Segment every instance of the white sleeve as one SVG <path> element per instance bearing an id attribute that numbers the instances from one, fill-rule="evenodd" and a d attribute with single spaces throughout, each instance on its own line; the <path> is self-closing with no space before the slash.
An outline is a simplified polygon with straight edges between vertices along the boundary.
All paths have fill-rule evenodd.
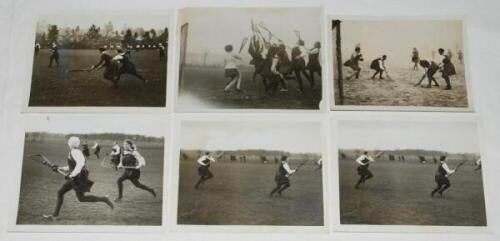
<path id="1" fill-rule="evenodd" d="M 283 166 L 285 170 L 286 170 L 288 174 L 291 174 L 295 172 L 297 170 L 293 170 L 289 167 L 288 163 L 284 163 Z"/>
<path id="2" fill-rule="evenodd" d="M 118 148 L 114 147 L 112 149 L 111 155 L 117 155 L 118 153 Z"/>
<path id="3" fill-rule="evenodd" d="M 76 149 L 74 149 L 71 151 L 71 155 L 74 160 L 75 160 L 76 164 L 75 168 L 74 169 L 70 174 L 69 177 L 73 177 L 77 176 L 85 165 L 85 158 L 83 154 L 80 150 Z"/>
<path id="4" fill-rule="evenodd" d="M 371 162 L 375 162 L 375 160 L 370 156 L 366 156 L 367 159 Z"/>
<path id="5" fill-rule="evenodd" d="M 446 163 L 443 163 L 442 165 L 443 169 L 448 173 L 446 174 L 451 174 L 455 172 L 455 170 L 451 170 Z"/>
<path id="6" fill-rule="evenodd" d="M 203 163 L 203 160 L 207 157 L 204 155 L 202 156 L 199 158 L 198 157 L 197 163 L 200 165 L 204 166 L 207 164 Z"/>
<path id="7" fill-rule="evenodd" d="M 137 151 L 133 151 L 132 154 L 136 159 L 137 159 L 138 163 L 136 167 L 140 168 L 141 167 L 145 166 L 146 164 L 146 162 L 143 156 Z"/>
<path id="8" fill-rule="evenodd" d="M 215 158 L 211 156 L 206 157 L 212 162 L 216 162 Z"/>
<path id="9" fill-rule="evenodd" d="M 319 48 L 315 48 L 313 49 L 308 53 L 312 54 L 316 54 L 319 53 L 320 49 L 319 51 Z"/>
<path id="10" fill-rule="evenodd" d="M 300 48 L 301 54 L 299 56 L 303 58 L 307 57 L 309 51 L 305 48 L 303 47 Z"/>
<path id="11" fill-rule="evenodd" d="M 96 142 L 92 148 L 95 149 L 97 148 L 98 144 Z"/>
<path id="12" fill-rule="evenodd" d="M 363 155 L 362 155 L 355 160 L 359 165 L 364 165 L 362 166 L 366 165 L 361 161 L 363 160 L 365 156 Z"/>
<path id="13" fill-rule="evenodd" d="M 385 68 L 384 64 L 382 60 L 377 61 L 379 62 L 379 67 L 383 70 L 385 70 Z"/>

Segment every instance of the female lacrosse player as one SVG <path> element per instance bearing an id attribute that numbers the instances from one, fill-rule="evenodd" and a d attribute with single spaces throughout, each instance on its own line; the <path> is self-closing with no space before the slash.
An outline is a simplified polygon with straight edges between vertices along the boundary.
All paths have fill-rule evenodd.
<path id="1" fill-rule="evenodd" d="M 156 196 L 155 190 L 139 182 L 140 176 L 141 175 L 140 168 L 146 165 L 146 161 L 138 151 L 134 143 L 130 140 L 125 140 L 123 144 L 123 149 L 122 158 L 118 168 L 124 168 L 123 174 L 119 177 L 117 181 L 118 189 L 118 197 L 114 200 L 119 203 L 123 197 L 123 181 L 130 180 L 135 187 L 142 189 L 147 191 L 153 195 L 153 197 L 157 197 Z"/>
<path id="2" fill-rule="evenodd" d="M 44 218 L 57 218 L 63 203 L 64 196 L 69 190 L 74 190 L 79 202 L 102 202 L 107 204 L 112 209 L 114 208 L 113 204 L 107 197 L 103 197 L 90 195 L 85 195 L 85 192 L 90 192 L 92 185 L 95 183 L 89 179 L 89 171 L 85 167 L 86 160 L 83 154 L 79 148 L 80 144 L 80 138 L 73 136 L 68 139 L 68 145 L 70 149 L 67 160 L 68 165 L 63 167 L 53 166 L 52 168 L 54 172 L 61 170 L 69 173 L 66 177 L 66 181 L 59 190 L 57 194 L 57 201 L 55 209 L 52 215 L 43 215 Z"/>
<path id="3" fill-rule="evenodd" d="M 289 175 L 295 173 L 297 169 L 292 169 L 290 168 L 288 163 L 287 156 L 282 156 L 281 161 L 281 163 L 275 176 L 276 187 L 271 191 L 270 196 L 270 197 L 274 197 L 273 196 L 276 192 L 281 196 L 283 191 L 291 186 L 289 178 Z"/>
<path id="4" fill-rule="evenodd" d="M 211 153 L 207 152 L 203 155 L 197 160 L 198 168 L 198 173 L 200 177 L 196 184 L 195 185 L 195 189 L 198 189 L 201 184 L 204 184 L 205 181 L 214 177 L 213 173 L 209 171 L 210 163 L 212 162 L 216 162 L 215 158 L 209 155 Z"/>

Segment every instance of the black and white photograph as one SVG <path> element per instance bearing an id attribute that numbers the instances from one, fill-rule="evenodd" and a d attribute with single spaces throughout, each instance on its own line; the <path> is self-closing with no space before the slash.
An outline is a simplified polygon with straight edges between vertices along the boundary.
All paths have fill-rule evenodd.
<path id="1" fill-rule="evenodd" d="M 166 102 L 168 49 L 169 45 L 169 17 L 168 12 L 163 15 L 132 15 L 111 13 L 92 16 L 82 15 L 63 16 L 57 15 L 48 15 L 40 17 L 37 22 L 34 43 L 33 65 L 28 107 L 166 107 Z"/>
<path id="2" fill-rule="evenodd" d="M 482 160 L 480 155 L 476 122 L 465 120 L 454 121 L 449 118 L 445 120 L 342 120 L 338 122 L 337 132 L 332 134 L 338 137 L 338 149 L 340 225 L 408 225 L 425 226 L 486 227 L 487 223 L 483 182 Z"/>
<path id="3" fill-rule="evenodd" d="M 318 7 L 303 7 L 301 8 L 186 8 L 179 11 L 180 45 L 180 54 L 178 84 L 177 108 L 182 111 L 194 111 L 216 109 L 289 109 L 319 110 L 322 97 L 322 42 L 323 10 Z"/>
<path id="4" fill-rule="evenodd" d="M 159 118 L 149 120 L 149 128 L 142 125 L 141 119 L 111 120 L 107 124 L 99 122 L 97 118 L 86 119 L 81 117 L 48 117 L 46 118 L 35 118 L 26 127 L 22 160 L 22 170 L 16 225 L 113 225 L 162 226 L 164 147 L 165 143 L 162 122 Z M 102 125 L 94 125 L 89 122 L 93 121 Z"/>
<path id="5" fill-rule="evenodd" d="M 181 122 L 178 186 L 177 215 L 177 225 L 198 225 L 198 227 L 207 227 L 201 225 L 216 225 L 221 228 L 225 225 L 252 226 L 306 226 L 322 228 L 325 223 L 323 204 L 323 162 L 321 153 L 321 122 L 269 121 L 232 121 L 222 120 L 215 121 L 185 120 Z"/>
<path id="6" fill-rule="evenodd" d="M 460 19 L 421 19 L 380 17 L 382 18 L 334 18 L 331 22 L 332 26 L 333 60 L 333 104 L 332 109 L 343 109 L 414 110 L 442 110 L 467 111 L 471 109 L 468 87 L 467 66 L 464 33 L 464 22 Z"/>

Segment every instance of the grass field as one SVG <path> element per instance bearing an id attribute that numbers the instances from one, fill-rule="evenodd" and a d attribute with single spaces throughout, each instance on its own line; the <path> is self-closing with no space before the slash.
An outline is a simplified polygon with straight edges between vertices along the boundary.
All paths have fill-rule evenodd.
<path id="1" fill-rule="evenodd" d="M 425 72 L 421 68 L 417 71 L 413 71 L 413 68 L 388 68 L 390 77 L 389 78 L 384 75 L 385 80 L 379 80 L 377 76 L 374 80 L 370 79 L 374 72 L 367 66 L 362 66 L 362 69 L 359 80 L 352 79 L 348 80 L 344 79 L 344 105 L 379 106 L 412 106 L 435 107 L 468 107 L 467 91 L 463 65 L 456 63 L 457 75 L 451 77 L 452 90 L 442 90 L 446 85 L 439 71 L 434 76 L 441 87 L 423 88 L 414 86 L 420 79 Z M 335 104 L 340 105 L 338 94 L 337 80 L 335 80 Z M 344 67 L 343 74 L 344 78 L 352 73 L 351 69 Z M 422 83 L 423 86 L 427 85 L 427 78 Z"/>
<path id="2" fill-rule="evenodd" d="M 26 157 L 30 154 L 42 153 L 59 166 L 65 165 L 68 152 L 66 140 L 56 141 L 46 141 L 42 143 L 29 142 L 25 143 L 19 204 L 17 220 L 17 224 L 93 225 L 161 225 L 162 221 L 163 151 L 163 147 L 155 146 L 139 146 L 139 150 L 146 160 L 147 165 L 141 169 L 141 182 L 155 189 L 158 197 L 154 198 L 148 193 L 136 188 L 128 181 L 124 181 L 124 198 L 122 202 L 115 203 L 115 208 L 112 212 L 104 203 L 79 203 L 73 191 L 68 192 L 65 196 L 64 203 L 58 220 L 52 221 L 43 219 L 42 214 L 52 214 L 56 203 L 56 195 L 58 190 L 64 182 L 63 177 L 53 172 L 48 168 Z M 90 194 L 101 196 L 107 196 L 112 200 L 118 196 L 116 181 L 122 172 L 102 167 L 99 160 L 93 155 L 87 161 L 86 167 L 90 173 L 90 179 L 95 182 Z M 111 146 L 102 145 L 101 155 L 104 156 L 111 151 Z"/>
<path id="3" fill-rule="evenodd" d="M 34 59 L 29 106 L 85 106 L 156 107 L 164 107 L 166 100 L 166 62 L 159 62 L 158 51 L 148 50 L 132 53 L 131 61 L 135 64 L 138 70 L 149 82 L 145 84 L 140 80 L 128 74 L 122 75 L 118 88 L 113 88 L 110 81 L 103 79 L 104 69 L 87 72 L 80 72 L 66 73 L 66 70 L 88 68 L 100 60 L 100 53 L 96 50 L 60 50 L 59 67 L 53 63 L 52 68 L 48 68 L 50 50 L 42 49 Z"/>
<path id="4" fill-rule="evenodd" d="M 402 225 L 473 226 L 485 226 L 486 222 L 484 198 L 481 171 L 474 171 L 475 165 L 465 165 L 455 174 L 450 177 L 451 186 L 445 193 L 444 198 L 430 197 L 430 192 L 435 188 L 434 175 L 437 169 L 437 165 L 433 164 L 406 163 L 377 161 L 369 167 L 375 178 L 368 180 L 358 191 L 354 187 L 358 178 L 355 161 L 351 158 L 339 161 L 340 187 L 340 219 L 342 224 L 369 224 Z M 457 163 L 450 163 L 450 168 L 454 168 Z"/>
<path id="5" fill-rule="evenodd" d="M 274 96 L 270 96 L 265 93 L 263 84 L 260 75 L 256 78 L 255 83 L 252 82 L 253 68 L 241 68 L 242 78 L 241 88 L 245 91 L 241 93 L 234 91 L 224 92 L 224 88 L 229 79 L 224 77 L 224 68 L 219 68 L 190 66 L 186 66 L 183 86 L 179 96 L 179 105 L 186 108 L 204 106 L 210 108 L 244 108 L 267 109 L 318 109 L 321 98 L 321 79 L 315 74 L 315 82 L 317 86 L 316 90 L 311 90 L 310 85 L 307 79 L 303 76 L 304 93 L 298 92 L 298 83 L 294 80 L 288 80 L 287 84 L 289 88 L 289 92 L 279 92 Z"/>
<path id="6" fill-rule="evenodd" d="M 278 168 L 277 164 L 243 163 L 218 162 L 212 165 L 211 170 L 215 177 L 209 180 L 198 190 L 193 189 L 198 178 L 197 167 L 195 158 L 180 161 L 180 171 L 178 209 L 178 224 L 208 225 L 288 225 L 311 226 L 323 226 L 323 218 L 322 173 L 313 165 L 304 165 L 297 173 L 290 177 L 291 187 L 283 192 L 283 196 L 269 197 L 269 193 L 275 186 L 274 177 Z M 291 164 L 292 169 L 297 165 Z"/>

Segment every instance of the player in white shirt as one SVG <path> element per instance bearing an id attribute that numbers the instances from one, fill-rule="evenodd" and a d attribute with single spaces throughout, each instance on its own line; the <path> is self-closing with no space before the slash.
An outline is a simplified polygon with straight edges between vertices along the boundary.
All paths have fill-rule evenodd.
<path id="1" fill-rule="evenodd" d="M 100 156 L 99 156 L 101 148 L 97 141 L 95 141 L 93 146 L 92 148 L 94 149 L 94 153 L 99 160 Z"/>
<path id="2" fill-rule="evenodd" d="M 441 197 L 443 196 L 443 192 L 450 187 L 451 187 L 451 182 L 450 184 L 449 176 L 457 171 L 457 169 L 450 169 L 447 164 L 446 156 L 441 156 L 440 159 L 440 163 L 436 172 L 435 177 L 435 181 L 437 185 L 437 186 L 431 193 L 431 197 L 433 197 L 437 191 L 439 193 Z"/>
<path id="3" fill-rule="evenodd" d="M 241 92 L 241 75 L 237 67 L 241 58 L 238 54 L 234 53 L 233 52 L 233 46 L 231 45 L 226 45 L 225 47 L 226 55 L 224 59 L 225 73 L 225 77 L 231 79 L 226 85 L 224 89 L 224 91 L 228 91 L 234 84 L 235 86 L 235 90 Z"/>
<path id="4" fill-rule="evenodd" d="M 370 156 L 369 156 L 367 151 L 364 151 L 363 155 L 360 156 L 355 160 L 358 165 L 357 170 L 357 172 L 360 177 L 355 187 L 358 190 L 360 185 L 365 183 L 367 179 L 373 178 L 373 174 L 368 170 L 369 164 L 371 162 L 375 162 L 375 160 Z"/>
<path id="5" fill-rule="evenodd" d="M 198 189 L 200 185 L 205 183 L 205 181 L 214 177 L 213 173 L 209 170 L 210 165 L 213 161 L 214 164 L 216 162 L 215 157 L 211 156 L 209 152 L 207 152 L 203 155 L 197 159 L 198 171 L 198 173 L 200 177 L 196 184 L 195 185 L 195 189 Z"/>
<path id="6" fill-rule="evenodd" d="M 95 183 L 89 179 L 89 172 L 85 167 L 86 160 L 82 152 L 79 148 L 80 144 L 80 138 L 73 136 L 68 139 L 68 145 L 70 149 L 67 160 L 68 165 L 63 167 L 55 166 L 52 168 L 54 172 L 62 171 L 70 173 L 66 177 L 66 181 L 57 193 L 57 202 L 53 214 L 49 215 L 43 215 L 44 218 L 58 218 L 60 210 L 63 204 L 64 196 L 68 191 L 74 190 L 79 202 L 102 202 L 107 204 L 112 209 L 114 208 L 113 204 L 107 197 L 103 197 L 90 195 L 85 195 L 86 192 L 90 192 L 92 186 Z M 77 211 L 77 208 L 70 211 Z"/>
<path id="7" fill-rule="evenodd" d="M 287 156 L 282 156 L 280 165 L 277 172 L 275 176 L 276 187 L 271 191 L 270 196 L 270 197 L 274 197 L 273 196 L 276 192 L 281 196 L 283 191 L 291 186 L 289 178 L 290 174 L 291 175 L 297 171 L 297 169 L 291 169 L 288 163 Z"/>
<path id="8" fill-rule="evenodd" d="M 384 55 L 372 61 L 370 66 L 371 68 L 371 69 L 375 70 L 375 72 L 372 76 L 371 79 L 375 79 L 375 77 L 378 73 L 379 75 L 379 79 L 384 79 L 383 76 L 382 77 L 384 71 L 387 72 L 385 65 L 385 60 L 388 58 L 386 57 L 388 56 Z"/>
<path id="9" fill-rule="evenodd" d="M 130 180 L 134 186 L 138 188 L 149 192 L 154 197 L 156 197 L 156 194 L 153 188 L 151 188 L 143 184 L 139 181 L 141 174 L 140 168 L 144 167 L 146 165 L 146 161 L 142 155 L 137 151 L 137 148 L 134 143 L 130 140 L 125 140 L 123 144 L 123 153 L 120 164 L 116 167 L 120 168 L 124 168 L 123 175 L 119 177 L 117 181 L 118 189 L 118 196 L 115 200 L 115 202 L 120 202 L 123 197 L 123 182 L 126 180 Z"/>

